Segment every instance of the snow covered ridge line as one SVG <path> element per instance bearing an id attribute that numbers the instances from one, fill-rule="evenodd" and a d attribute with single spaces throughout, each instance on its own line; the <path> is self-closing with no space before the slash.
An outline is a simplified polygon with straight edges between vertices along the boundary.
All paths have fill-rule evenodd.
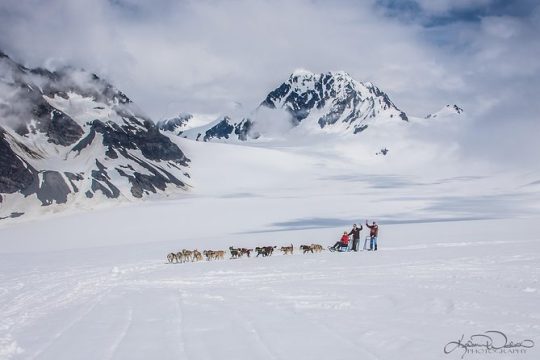
<path id="1" fill-rule="evenodd" d="M 40 68 L 30 69 L 18 64 L 0 51 L 0 218 L 15 217 L 39 207 L 87 200 L 95 197 L 131 200 L 170 189 L 186 190 L 189 176 L 185 169 L 190 161 L 176 144 L 160 132 L 154 122 L 143 114 L 124 93 L 96 75 L 85 71 L 69 68 L 53 71 Z"/>
<path id="2" fill-rule="evenodd" d="M 432 114 L 429 114 L 424 118 L 429 119 L 433 119 L 439 117 L 444 117 L 462 114 L 464 111 L 462 108 L 456 105 L 451 105 L 447 104 L 447 105 L 437 112 L 436 112 Z"/>

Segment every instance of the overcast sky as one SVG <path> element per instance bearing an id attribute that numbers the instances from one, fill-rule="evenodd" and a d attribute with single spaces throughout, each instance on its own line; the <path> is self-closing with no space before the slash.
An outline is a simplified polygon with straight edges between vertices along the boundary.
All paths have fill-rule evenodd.
<path id="1" fill-rule="evenodd" d="M 316 72 L 344 70 L 360 81 L 371 81 L 387 93 L 396 105 L 410 115 L 423 116 L 446 105 L 455 103 L 463 107 L 472 121 L 462 141 L 486 149 L 507 161 L 524 151 L 540 157 L 539 135 L 540 51 L 540 6 L 537 0 L 367 0 L 363 1 L 281 0 L 201 0 L 195 1 L 167 0 L 0 0 L 0 49 L 27 66 L 45 66 L 52 68 L 67 64 L 85 68 L 107 78 L 156 120 L 182 112 L 226 113 L 237 101 L 249 110 L 262 101 L 267 93 L 286 79 L 295 68 L 304 68 Z"/>

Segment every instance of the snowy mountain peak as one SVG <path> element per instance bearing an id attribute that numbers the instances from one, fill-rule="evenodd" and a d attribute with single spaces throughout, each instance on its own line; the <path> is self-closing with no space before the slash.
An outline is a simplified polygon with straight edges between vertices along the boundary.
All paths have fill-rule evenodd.
<path id="1" fill-rule="evenodd" d="M 429 114 L 424 118 L 429 119 L 431 119 L 439 117 L 445 117 L 462 114 L 464 111 L 462 108 L 455 104 L 453 105 L 447 104 L 447 105 L 435 113 Z"/>
<path id="2" fill-rule="evenodd" d="M 296 69 L 291 73 L 290 78 L 306 77 L 315 75 L 314 73 L 306 69 L 302 68 L 297 68 L 299 69 Z"/>
<path id="3" fill-rule="evenodd" d="M 291 85 L 292 83 L 298 84 L 300 90 L 301 86 L 305 86 L 310 83 L 314 83 L 318 81 L 325 76 L 329 76 L 339 80 L 340 81 L 345 81 L 349 82 L 354 81 L 352 77 L 345 71 L 330 71 L 326 73 L 314 73 L 308 70 L 302 69 L 297 69 L 293 71 L 289 77 L 288 81 Z"/>
<path id="4" fill-rule="evenodd" d="M 341 71 L 316 74 L 303 70 L 295 70 L 288 80 L 269 93 L 265 100 L 261 103 L 262 107 L 273 109 L 285 109 L 290 113 L 296 123 L 309 122 L 316 124 L 322 129 L 335 127 L 341 131 L 361 132 L 368 127 L 369 123 L 379 118 L 394 118 L 407 121 L 408 119 L 405 113 L 398 109 L 384 92 L 371 83 L 364 83 L 354 80 L 348 73 Z"/>

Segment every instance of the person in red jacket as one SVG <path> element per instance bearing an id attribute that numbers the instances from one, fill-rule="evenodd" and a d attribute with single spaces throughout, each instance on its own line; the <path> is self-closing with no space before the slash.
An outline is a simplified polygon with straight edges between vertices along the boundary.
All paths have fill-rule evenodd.
<path id="1" fill-rule="evenodd" d="M 341 241 L 336 242 L 333 246 L 328 249 L 332 250 L 336 250 L 340 247 L 348 247 L 349 240 L 349 236 L 347 231 L 345 231 L 342 236 L 340 240 Z"/>
<path id="2" fill-rule="evenodd" d="M 373 225 L 369 225 L 367 219 L 366 221 L 366 225 L 370 230 L 370 247 L 369 251 L 373 250 L 377 252 L 377 246 L 378 230 L 379 230 L 378 226 L 374 220 L 372 224 Z"/>

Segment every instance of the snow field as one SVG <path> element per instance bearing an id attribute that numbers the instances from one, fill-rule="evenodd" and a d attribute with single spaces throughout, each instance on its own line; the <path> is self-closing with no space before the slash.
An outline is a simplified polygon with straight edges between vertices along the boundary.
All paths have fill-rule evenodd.
<path id="1" fill-rule="evenodd" d="M 192 160 L 190 191 L 184 194 L 171 193 L 117 206 L 78 203 L 61 214 L 50 214 L 52 208 L 37 209 L 41 216 L 20 218 L 0 224 L 0 359 L 420 359 L 460 359 L 461 353 L 443 354 L 444 345 L 461 337 L 490 330 L 502 330 L 513 340 L 532 339 L 540 344 L 540 238 L 538 174 L 497 173 L 473 166 L 437 166 L 422 157 L 390 153 L 389 157 L 364 160 L 352 142 L 321 142 L 318 146 L 292 147 L 284 142 L 250 146 L 204 143 L 175 139 Z M 354 223 L 363 224 L 374 219 L 380 224 L 379 252 L 303 254 L 258 258 L 177 264 L 166 264 L 166 254 L 183 249 L 224 250 L 231 246 L 252 247 L 269 245 L 332 244 Z M 519 359 L 538 359 L 538 348 L 532 348 Z"/>
<path id="2" fill-rule="evenodd" d="M 465 333 L 497 328 L 517 338 L 537 338 L 540 334 L 538 303 L 540 295 L 540 249 L 537 238 L 510 239 L 503 229 L 524 228 L 538 230 L 538 221 L 531 220 L 477 221 L 429 224 L 431 235 L 440 233 L 448 235 L 430 239 L 419 230 L 426 224 L 390 225 L 381 228 L 382 235 L 379 252 L 300 254 L 285 256 L 277 254 L 271 257 L 178 264 L 166 264 L 165 251 L 174 245 L 168 243 L 67 250 L 58 252 L 2 255 L 2 350 L 5 358 L 38 359 L 138 359 L 157 358 L 216 359 L 227 358 L 254 359 L 325 358 L 412 359 L 428 354 L 434 358 L 443 358 L 442 346 Z M 492 239 L 482 241 L 471 236 L 485 228 Z M 398 235 L 419 234 L 408 242 Z M 535 358 L 533 350 L 523 358 Z M 284 232 L 280 239 L 296 234 Z M 313 230 L 306 230 L 304 236 L 308 238 Z"/>

